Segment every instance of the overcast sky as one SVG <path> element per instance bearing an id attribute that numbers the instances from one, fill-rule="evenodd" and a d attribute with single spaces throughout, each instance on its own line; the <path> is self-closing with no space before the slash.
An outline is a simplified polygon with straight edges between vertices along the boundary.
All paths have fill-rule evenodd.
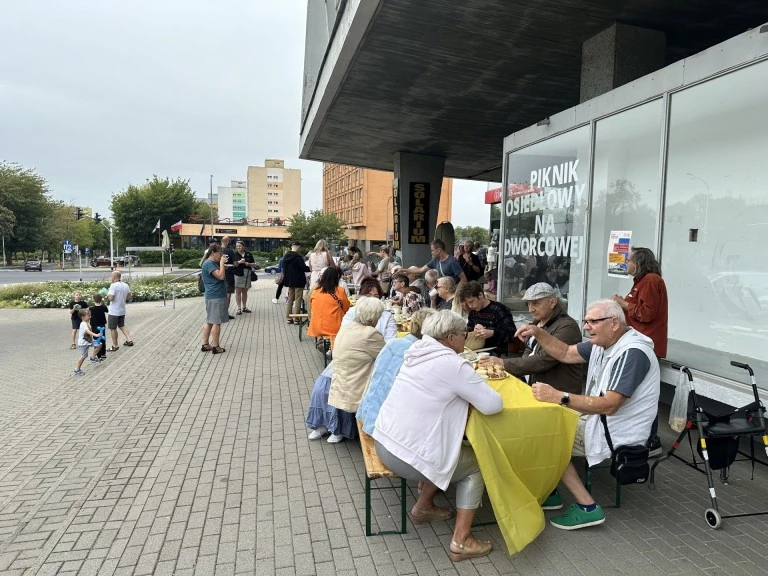
<path id="1" fill-rule="evenodd" d="M 262 165 L 265 158 L 284 158 L 287 167 L 302 169 L 302 209 L 321 208 L 321 163 L 298 160 L 298 150 L 306 0 L 108 0 L 1 0 L 0 35 L 0 158 L 34 169 L 48 180 L 55 198 L 107 213 L 111 194 L 153 176 L 188 179 L 198 195 L 208 195 L 210 173 L 214 175 L 214 187 L 245 178 L 247 165 Z M 482 203 L 486 184 L 457 180 L 454 186 L 453 225 L 488 225 L 489 208 Z"/>

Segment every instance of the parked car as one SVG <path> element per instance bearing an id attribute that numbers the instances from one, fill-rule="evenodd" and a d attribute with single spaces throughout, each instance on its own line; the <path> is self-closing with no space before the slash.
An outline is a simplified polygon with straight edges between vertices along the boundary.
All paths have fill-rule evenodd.
<path id="1" fill-rule="evenodd" d="M 265 272 L 270 274 L 274 274 L 279 272 L 279 270 L 277 264 L 272 264 L 274 265 L 269 265 L 265 268 Z"/>
<path id="2" fill-rule="evenodd" d="M 24 263 L 24 271 L 36 270 L 42 273 L 42 260 L 35 258 L 27 258 Z"/>
<path id="3" fill-rule="evenodd" d="M 111 265 L 110 258 L 105 256 L 101 256 L 96 258 L 91 261 L 91 267 L 109 266 Z"/>

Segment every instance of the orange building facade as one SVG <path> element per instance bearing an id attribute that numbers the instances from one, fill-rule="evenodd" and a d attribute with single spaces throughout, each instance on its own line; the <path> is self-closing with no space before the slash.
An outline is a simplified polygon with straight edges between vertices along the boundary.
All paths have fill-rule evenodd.
<path id="1" fill-rule="evenodd" d="M 393 210 L 393 173 L 330 163 L 323 163 L 323 212 L 335 214 L 347 223 L 346 237 L 362 249 L 369 250 L 378 245 L 392 242 L 394 233 Z M 434 232 L 434 227 L 441 222 L 451 220 L 453 179 L 443 179 L 437 220 L 430 231 L 431 236 Z"/>

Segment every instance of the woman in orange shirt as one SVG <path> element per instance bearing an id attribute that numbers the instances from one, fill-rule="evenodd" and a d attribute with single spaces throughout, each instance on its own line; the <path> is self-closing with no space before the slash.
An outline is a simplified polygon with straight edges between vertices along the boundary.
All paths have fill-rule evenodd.
<path id="1" fill-rule="evenodd" d="M 330 266 L 323 271 L 318 281 L 318 285 L 312 292 L 310 296 L 310 306 L 311 314 L 307 334 L 316 337 L 329 337 L 331 341 L 331 348 L 333 348 L 335 337 L 339 330 L 345 313 L 349 310 L 350 304 L 344 288 L 338 284 L 343 274 L 338 267 Z"/>

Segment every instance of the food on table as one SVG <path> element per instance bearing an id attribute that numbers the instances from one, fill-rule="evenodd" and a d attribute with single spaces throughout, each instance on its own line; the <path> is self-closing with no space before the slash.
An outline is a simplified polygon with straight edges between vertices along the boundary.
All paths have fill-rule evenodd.
<path id="1" fill-rule="evenodd" d="M 503 379 L 507 377 L 507 373 L 505 371 L 503 367 L 490 364 L 479 365 L 479 363 L 473 363 L 475 370 L 481 377 L 489 379 Z"/>

